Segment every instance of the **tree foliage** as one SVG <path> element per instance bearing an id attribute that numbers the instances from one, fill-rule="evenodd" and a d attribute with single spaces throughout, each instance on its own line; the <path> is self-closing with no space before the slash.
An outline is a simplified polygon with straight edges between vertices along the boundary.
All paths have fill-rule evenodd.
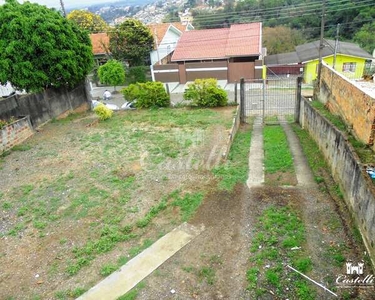
<path id="1" fill-rule="evenodd" d="M 73 10 L 67 15 L 67 19 L 72 21 L 76 23 L 81 29 L 86 30 L 93 33 L 96 32 L 103 32 L 107 30 L 108 26 L 106 22 L 98 15 L 86 10 Z"/>
<path id="2" fill-rule="evenodd" d="M 371 54 L 372 54 L 375 49 L 375 20 L 374 22 L 366 24 L 356 33 L 354 37 L 354 41 L 358 43 L 362 48 L 366 50 Z"/>
<path id="3" fill-rule="evenodd" d="M 110 49 L 112 54 L 115 59 L 122 60 L 127 60 L 131 66 L 143 65 L 150 52 L 153 48 L 154 43 L 153 36 L 148 27 L 139 21 L 134 19 L 128 19 L 118 26 L 109 34 L 110 38 Z"/>
<path id="4" fill-rule="evenodd" d="M 300 31 L 283 26 L 278 26 L 276 27 L 265 27 L 263 30 L 263 44 L 267 49 L 267 53 L 268 55 L 281 53 L 290 52 L 294 51 L 296 46 L 304 43 L 305 41 Z"/>
<path id="5" fill-rule="evenodd" d="M 108 62 L 98 68 L 98 75 L 101 83 L 106 84 L 108 84 L 114 86 L 114 88 L 119 85 L 124 84 L 125 80 L 125 72 L 123 64 L 119 61 L 115 60 L 109 60 Z"/>
<path id="6" fill-rule="evenodd" d="M 195 17 L 193 24 L 197 29 L 229 27 L 230 24 L 237 23 L 241 23 L 262 22 L 264 27 L 274 27 L 282 25 L 300 31 L 306 40 L 314 40 L 319 38 L 320 32 L 320 18 L 322 10 L 321 2 L 308 0 L 241 0 L 234 2 L 231 0 L 225 3 L 224 10 L 203 10 L 195 9 L 193 12 Z M 348 0 L 344 2 L 340 1 L 327 1 L 326 9 L 325 38 L 334 38 L 336 34 L 336 25 L 340 22 L 340 40 L 352 40 L 358 31 L 362 31 L 361 35 L 372 33 L 370 24 L 375 21 L 375 6 L 361 0 Z"/>
<path id="7" fill-rule="evenodd" d="M 15 88 L 28 91 L 39 91 L 51 86 L 58 87 L 65 86 L 72 87 L 82 80 L 91 69 L 93 59 L 90 39 L 87 34 L 61 16 L 59 12 L 40 5 L 27 2 L 20 4 L 14 0 L 8 0 L 0 9 L 0 84 L 10 82 Z"/>

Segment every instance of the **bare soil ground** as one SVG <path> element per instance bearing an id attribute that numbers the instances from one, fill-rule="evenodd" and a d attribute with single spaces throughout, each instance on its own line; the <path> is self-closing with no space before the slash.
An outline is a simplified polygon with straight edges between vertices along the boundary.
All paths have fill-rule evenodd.
<path id="1" fill-rule="evenodd" d="M 360 238 L 355 231 L 348 212 L 342 200 L 335 194 L 329 194 L 326 185 L 335 185 L 329 173 L 324 171 L 317 174 L 324 180 L 319 185 L 312 183 L 308 187 L 282 187 L 286 182 L 296 184 L 295 173 L 290 173 L 281 181 L 269 177 L 264 187 L 257 187 L 249 190 L 245 185 L 238 184 L 233 192 L 213 192 L 203 203 L 190 223 L 196 226 L 205 225 L 206 231 L 179 252 L 144 281 L 144 287 L 138 291 L 137 299 L 335 299 L 332 295 L 301 277 L 286 267 L 294 264 L 289 253 L 312 264 L 305 273 L 339 295 L 339 299 L 375 299 L 374 289 L 368 288 L 338 289 L 335 283 L 337 276 L 345 273 L 345 260 L 357 261 L 366 259 L 365 271 L 371 274 L 371 266 Z M 273 207 L 278 209 L 287 207 L 301 220 L 305 237 L 304 241 L 295 249 L 288 248 L 278 249 L 274 258 L 258 256 L 254 249 L 255 237 L 262 233 L 258 223 L 264 212 Z M 250 283 L 246 280 L 247 272 L 252 267 L 261 265 L 254 288 L 250 288 Z M 280 275 L 275 285 L 267 276 L 267 270 L 276 269 L 281 266 Z M 267 243 L 259 245 L 259 249 L 267 249 Z M 280 178 L 282 174 L 271 174 Z M 271 251 L 275 250 L 271 245 Z"/>
<path id="2" fill-rule="evenodd" d="M 66 299 L 76 297 L 99 281 L 106 274 L 125 262 L 159 237 L 174 228 L 181 220 L 179 206 L 167 207 L 159 205 L 162 198 L 167 203 L 185 194 L 210 193 L 215 180 L 210 168 L 219 162 L 232 118 L 234 107 L 214 110 L 174 110 L 125 112 L 117 114 L 108 122 L 98 123 L 92 114 L 74 116 L 46 125 L 28 141 L 22 151 L 14 151 L 0 160 L 0 231 L 1 235 L 0 254 L 0 264 L 7 267 L 0 268 L 0 299 Z M 158 213 L 164 209 L 162 218 Z"/>
<path id="3" fill-rule="evenodd" d="M 280 258 L 265 259 L 257 279 L 256 289 L 249 289 L 247 271 L 253 266 L 255 254 L 250 250 L 259 231 L 260 219 L 267 209 L 289 207 L 303 223 L 307 238 L 300 246 L 312 263 L 308 276 L 334 290 L 336 276 L 343 273 L 345 259 L 365 258 L 363 245 L 354 232 L 346 208 L 337 196 L 328 194 L 322 185 L 333 184 L 327 171 L 319 175 L 326 180 L 316 186 L 306 188 L 277 186 L 295 182 L 295 174 L 278 182 L 249 190 L 245 184 L 237 184 L 233 191 L 224 191 L 217 188 L 217 181 L 210 171 L 225 140 L 220 135 L 227 130 L 226 119 L 230 125 L 232 110 L 220 110 L 194 121 L 167 119 L 165 115 L 132 116 L 115 119 L 111 125 L 102 124 L 86 126 L 93 123 L 91 116 L 48 125 L 28 143 L 32 147 L 28 151 L 10 153 L 1 164 L 0 176 L 5 178 L 5 185 L 0 186 L 2 210 L 0 264 L 8 266 L 0 272 L 0 298 L 12 297 L 16 299 L 70 299 L 91 287 L 102 278 L 103 266 L 116 267 L 138 253 L 145 247 L 178 225 L 182 220 L 183 208 L 172 203 L 184 195 L 204 194 L 204 200 L 189 222 L 195 226 L 206 226 L 204 232 L 144 280 L 138 290 L 136 299 L 307 299 L 296 292 L 295 281 L 302 279 L 285 267 L 291 262 L 286 255 L 291 249 L 282 250 Z M 137 222 L 159 204 L 162 197 L 166 197 L 166 207 L 145 227 L 135 226 L 132 232 L 136 237 L 118 243 L 109 251 L 97 254 L 79 269 L 77 274 L 70 276 L 66 273 L 67 266 L 78 261 L 71 249 L 78 246 L 81 250 L 90 239 L 95 242 L 103 232 L 103 227 L 108 225 L 112 229 Z M 372 290 L 336 290 L 341 299 L 375 299 Z M 266 271 L 282 264 L 279 291 L 266 277 Z M 331 299 L 331 296 L 309 282 L 308 286 L 315 294 L 315 299 Z M 43 209 L 37 199 L 48 200 L 47 213 L 58 218 L 47 218 L 39 211 Z M 19 223 L 25 225 L 13 234 L 8 234 Z M 89 196 L 90 202 L 78 197 L 74 192 Z M 28 210 L 23 215 L 19 213 L 24 203 Z M 371 269 L 366 261 L 366 271 Z M 262 292 L 257 294 L 257 288 L 262 288 Z M 45 228 L 39 222 L 47 222 Z M 95 205 L 99 198 L 101 205 Z"/>

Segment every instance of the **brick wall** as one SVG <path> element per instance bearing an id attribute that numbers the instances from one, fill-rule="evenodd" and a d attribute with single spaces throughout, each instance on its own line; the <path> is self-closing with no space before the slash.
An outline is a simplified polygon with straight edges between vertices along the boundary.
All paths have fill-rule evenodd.
<path id="1" fill-rule="evenodd" d="M 31 125 L 30 121 L 28 117 L 23 118 L 18 120 L 11 124 L 6 126 L 0 130 L 0 154 L 4 152 L 21 143 L 31 136 L 32 136 L 34 132 Z"/>
<path id="2" fill-rule="evenodd" d="M 366 144 L 373 145 L 373 142 L 375 130 L 375 99 L 366 93 L 358 86 L 353 82 L 349 80 L 329 67 L 324 65 L 322 69 L 322 73 L 320 85 L 320 89 L 318 92 L 318 99 L 323 102 L 333 114 L 339 115 L 347 125 L 353 128 L 353 134 L 361 141 Z"/>

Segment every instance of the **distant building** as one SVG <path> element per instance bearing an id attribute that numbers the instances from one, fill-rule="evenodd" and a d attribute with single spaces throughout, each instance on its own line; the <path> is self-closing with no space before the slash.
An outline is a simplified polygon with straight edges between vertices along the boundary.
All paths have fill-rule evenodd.
<path id="1" fill-rule="evenodd" d="M 284 67 L 287 69 L 294 65 L 297 65 L 303 67 L 304 81 L 311 84 L 317 77 L 318 66 L 319 62 L 319 51 L 320 41 L 312 42 L 297 46 L 295 52 L 286 53 L 271 55 L 265 57 L 265 64 L 269 70 L 269 68 L 274 69 Z M 371 55 L 354 43 L 344 42 L 338 42 L 335 66 L 336 70 L 348 78 L 357 79 L 362 77 L 366 66 L 367 62 L 373 59 Z M 334 60 L 335 44 L 335 40 L 325 40 L 322 52 L 322 58 L 328 65 L 333 66 Z"/>
<path id="2" fill-rule="evenodd" d="M 104 63 L 108 60 L 108 56 L 110 55 L 109 46 L 109 37 L 107 33 L 93 33 L 95 34 L 90 34 L 90 37 L 92 45 L 92 50 L 94 57 L 95 62 L 98 66 Z"/>
<path id="3" fill-rule="evenodd" d="M 181 24 L 185 25 L 190 24 L 193 22 L 193 17 L 191 13 L 190 14 L 189 9 L 186 9 L 185 12 L 180 12 L 178 13 L 180 20 Z"/>
<path id="4" fill-rule="evenodd" d="M 170 62 L 171 56 L 176 47 L 177 43 L 181 36 L 184 31 L 189 31 L 195 28 L 189 23 L 185 25 L 177 22 L 175 23 L 167 23 L 155 24 L 147 25 L 153 35 L 155 44 L 153 51 L 150 52 L 151 65 L 160 64 L 165 64 Z"/>
<path id="5" fill-rule="evenodd" d="M 231 83 L 239 82 L 241 78 L 254 79 L 261 79 L 263 75 L 262 50 L 262 23 L 251 23 L 247 24 L 232 24 L 230 28 L 185 31 L 182 35 L 172 56 L 170 64 L 164 65 L 157 65 L 152 68 L 152 75 L 154 80 L 165 82 L 178 82 L 182 84 L 196 79 L 207 78 L 216 78 L 219 80 L 225 80 Z"/>

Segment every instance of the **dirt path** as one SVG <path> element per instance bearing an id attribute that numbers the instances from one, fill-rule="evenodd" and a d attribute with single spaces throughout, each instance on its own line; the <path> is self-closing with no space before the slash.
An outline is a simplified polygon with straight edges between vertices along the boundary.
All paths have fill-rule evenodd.
<path id="1" fill-rule="evenodd" d="M 238 185 L 233 193 L 223 192 L 214 193 L 206 199 L 195 216 L 190 222 L 197 227 L 204 223 L 205 231 L 190 244 L 184 248 L 145 281 L 147 288 L 140 293 L 137 299 L 177 299 L 198 299 L 239 299 L 244 298 L 246 283 L 246 274 L 248 258 L 248 249 L 250 238 L 251 218 L 246 217 L 251 211 L 250 202 L 242 201 L 249 196 L 247 187 Z M 170 290 L 174 290 L 177 294 L 172 294 Z"/>
<path id="2" fill-rule="evenodd" d="M 334 282 L 338 274 L 343 274 L 344 261 L 349 258 L 360 259 L 363 248 L 356 244 L 346 222 L 350 218 L 329 195 L 320 191 L 306 160 L 296 135 L 287 123 L 281 121 L 293 156 L 298 185 L 294 187 L 263 186 L 264 178 L 263 171 L 262 124 L 257 119 L 252 135 L 249 164 L 250 171 L 247 185 L 237 185 L 234 192 L 216 192 L 206 199 L 190 223 L 196 226 L 204 224 L 206 228 L 205 232 L 163 265 L 144 281 L 146 288 L 139 291 L 138 299 L 303 299 L 333 299 L 333 296 L 312 284 L 307 283 L 316 295 L 298 295 L 292 292 L 296 274 L 286 268 L 286 262 L 282 271 L 287 283 L 282 288 L 281 297 L 276 295 L 271 287 L 262 294 L 257 296 L 253 291 L 247 290 L 248 284 L 246 277 L 250 265 L 249 260 L 254 255 L 250 253 L 250 248 L 257 231 L 257 221 L 264 211 L 271 207 L 291 207 L 302 220 L 306 233 L 305 250 L 312 263 L 312 268 L 308 274 L 315 280 L 335 291 Z M 371 291 L 350 290 L 349 292 L 338 290 L 341 299 L 375 299 Z M 265 269 L 261 269 L 258 278 L 265 283 L 264 275 Z"/>

